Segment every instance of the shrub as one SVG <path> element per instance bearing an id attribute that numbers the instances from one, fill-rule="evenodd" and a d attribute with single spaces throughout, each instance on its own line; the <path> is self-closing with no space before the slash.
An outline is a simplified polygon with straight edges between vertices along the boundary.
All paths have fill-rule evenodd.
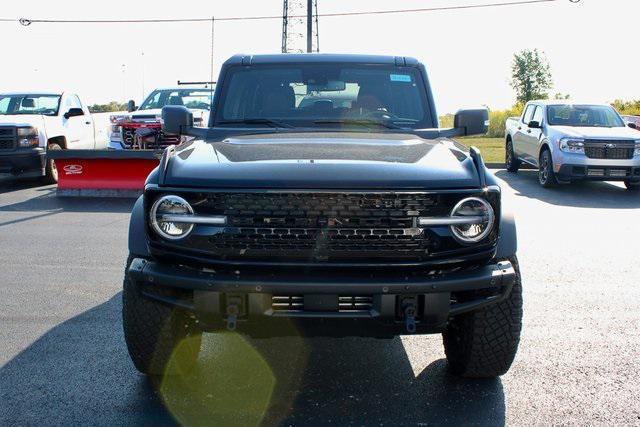
<path id="1" fill-rule="evenodd" d="M 622 101 L 624 100 L 615 100 L 610 104 L 622 115 L 640 115 L 640 100 Z"/>
<path id="2" fill-rule="evenodd" d="M 500 138 L 504 138 L 505 134 L 505 126 L 507 118 L 514 116 L 520 116 L 523 110 L 523 104 L 515 104 L 511 109 L 490 111 L 489 116 L 490 121 L 488 133 L 484 137 Z M 454 119 L 454 114 L 448 114 L 440 117 L 440 126 L 444 128 L 453 127 Z"/>

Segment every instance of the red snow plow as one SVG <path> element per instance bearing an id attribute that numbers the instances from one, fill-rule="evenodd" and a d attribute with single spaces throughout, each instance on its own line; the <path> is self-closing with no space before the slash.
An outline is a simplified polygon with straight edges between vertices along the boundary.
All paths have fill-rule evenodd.
<path id="1" fill-rule="evenodd" d="M 58 176 L 58 183 L 57 194 L 61 196 L 118 197 L 136 197 L 141 194 L 146 178 L 153 169 L 158 166 L 163 150 L 55 150 L 48 153 L 48 157 L 55 160 Z"/>

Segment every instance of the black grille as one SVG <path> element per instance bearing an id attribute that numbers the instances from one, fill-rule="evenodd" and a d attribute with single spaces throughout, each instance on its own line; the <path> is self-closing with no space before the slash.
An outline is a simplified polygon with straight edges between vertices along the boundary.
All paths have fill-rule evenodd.
<path id="1" fill-rule="evenodd" d="M 585 141 L 585 153 L 588 158 L 599 159 L 632 159 L 634 154 L 635 145 L 634 141 L 592 141 Z"/>
<path id="2" fill-rule="evenodd" d="M 206 233 L 196 233 L 178 244 L 186 248 L 206 252 L 218 259 L 235 260 L 338 261 L 366 262 L 376 260 L 405 261 L 422 261 L 441 252 L 462 248 L 448 233 L 448 229 L 433 230 L 417 226 L 420 216 L 448 216 L 454 206 L 464 195 L 453 193 L 408 193 L 260 192 L 221 192 L 216 193 L 194 193 L 186 195 L 198 215 L 226 215 L 228 225 L 211 229 Z"/>
<path id="3" fill-rule="evenodd" d="M 223 215 L 228 219 L 225 226 L 200 226 L 185 239 L 174 242 L 167 242 L 153 234 L 152 248 L 162 255 L 174 254 L 180 257 L 188 257 L 215 263 L 236 262 L 314 264 L 318 263 L 361 264 L 428 262 L 437 258 L 488 253 L 497 241 L 497 226 L 483 243 L 472 247 L 463 245 L 456 241 L 447 226 L 425 228 L 418 225 L 418 217 L 446 217 L 460 200 L 466 197 L 485 197 L 493 204 L 499 219 L 498 193 L 492 192 L 485 193 L 444 191 L 436 193 L 415 192 L 305 191 L 251 191 L 187 192 L 178 194 L 190 202 L 196 215 L 210 216 Z M 162 192 L 145 198 L 148 209 Z"/>
<path id="4" fill-rule="evenodd" d="M 0 150 L 11 150 L 15 149 L 16 145 L 16 131 L 14 127 L 0 127 Z"/>
<path id="5" fill-rule="evenodd" d="M 258 255 L 262 254 L 300 256 L 317 259 L 384 257 L 420 257 L 437 248 L 438 237 L 427 235 L 423 229 L 417 227 L 417 217 L 434 215 L 438 210 L 437 196 L 424 194 L 266 194 L 216 194 L 207 199 L 206 206 L 229 206 L 221 212 L 227 216 L 230 227 L 223 232 L 210 237 L 209 241 L 216 250 L 233 254 Z"/>

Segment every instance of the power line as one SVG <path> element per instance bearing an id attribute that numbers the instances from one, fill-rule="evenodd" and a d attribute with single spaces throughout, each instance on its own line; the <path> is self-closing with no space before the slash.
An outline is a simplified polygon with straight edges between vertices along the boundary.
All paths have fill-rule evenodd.
<path id="1" fill-rule="evenodd" d="M 407 9 L 400 9 L 369 11 L 325 13 L 316 15 L 319 18 L 393 14 L 433 12 L 487 8 L 527 5 L 559 2 L 563 0 L 521 0 L 519 1 L 485 3 L 451 6 Z M 34 23 L 86 24 L 116 24 L 139 23 L 182 23 L 211 22 L 211 17 L 206 18 L 190 18 L 150 19 L 112 19 L 82 20 L 60 19 L 34 19 L 22 18 L 18 19 L 4 18 L 0 18 L 0 22 L 18 22 L 24 26 L 28 26 Z M 275 20 L 281 20 L 283 15 L 269 15 L 267 16 L 248 16 L 224 17 L 214 19 L 219 22 L 240 21 Z M 299 16 L 289 16 L 289 18 L 307 18 L 301 15 Z M 572 3 L 577 3 L 581 0 L 568 0 Z"/>

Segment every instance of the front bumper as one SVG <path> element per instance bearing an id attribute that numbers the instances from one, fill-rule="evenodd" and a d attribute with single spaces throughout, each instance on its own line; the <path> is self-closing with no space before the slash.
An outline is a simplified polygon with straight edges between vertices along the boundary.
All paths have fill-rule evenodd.
<path id="1" fill-rule="evenodd" d="M 628 180 L 632 182 L 640 182 L 640 164 L 636 165 L 613 165 L 609 163 L 605 164 L 599 164 L 595 162 L 591 162 L 588 164 L 562 164 L 557 173 L 558 180 L 565 181 L 590 180 L 593 181 L 624 181 Z"/>
<path id="2" fill-rule="evenodd" d="M 40 148 L 32 149 L 18 149 L 6 152 L 0 152 L 0 174 L 9 174 L 24 177 L 37 177 L 44 176 L 46 164 L 46 153 L 44 149 Z"/>
<path id="3" fill-rule="evenodd" d="M 206 330 L 219 330 L 230 326 L 231 319 L 240 331 L 253 336 L 276 336 L 296 334 L 332 336 L 366 336 L 387 337 L 412 332 L 407 324 L 414 321 L 416 333 L 430 333 L 442 331 L 451 316 L 479 309 L 501 301 L 508 296 L 516 279 L 516 272 L 511 263 L 507 261 L 455 272 L 415 275 L 398 275 L 370 274 L 350 275 L 335 271 L 331 274 L 311 274 L 293 271 L 274 273 L 224 273 L 173 265 L 138 258 L 133 260 L 127 273 L 131 281 L 135 282 L 144 297 L 192 312 Z M 410 319 L 405 316 L 407 305 L 414 308 L 415 316 Z M 290 305 L 281 310 L 281 301 L 289 301 Z M 358 306 L 357 301 L 367 301 Z"/>

